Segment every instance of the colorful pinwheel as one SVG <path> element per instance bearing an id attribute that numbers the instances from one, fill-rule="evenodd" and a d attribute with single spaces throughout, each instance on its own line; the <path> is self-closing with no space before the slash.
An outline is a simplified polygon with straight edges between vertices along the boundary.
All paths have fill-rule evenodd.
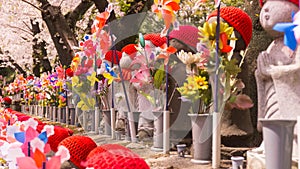
<path id="1" fill-rule="evenodd" d="M 173 24 L 175 28 L 179 26 L 178 25 L 176 21 L 175 12 L 179 10 L 180 9 L 179 2 L 180 4 L 180 0 L 154 0 L 154 4 L 152 7 L 152 11 L 157 14 L 159 18 L 163 18 L 165 26 L 166 27 L 162 30 L 161 35 L 163 36 L 167 35 L 169 29 L 171 25 L 172 24 Z"/>
<path id="2" fill-rule="evenodd" d="M 293 12 L 292 14 L 293 22 L 287 23 L 278 23 L 272 28 L 275 30 L 280 32 L 284 32 L 284 44 L 290 48 L 291 50 L 295 51 L 295 50 L 297 46 L 297 41 L 300 42 L 300 36 L 299 31 L 295 32 L 294 33 L 294 29 L 299 30 L 298 26 L 300 21 L 299 20 L 299 13 L 298 15 L 299 11 L 295 16 Z M 294 35 L 297 35 L 297 39 L 299 40 L 296 40 L 296 36 Z"/>

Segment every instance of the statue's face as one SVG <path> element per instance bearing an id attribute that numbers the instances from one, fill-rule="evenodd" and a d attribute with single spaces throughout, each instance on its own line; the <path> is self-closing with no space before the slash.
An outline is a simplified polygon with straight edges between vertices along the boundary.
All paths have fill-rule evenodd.
<path id="1" fill-rule="evenodd" d="M 298 11 L 298 7 L 294 4 L 288 1 L 272 0 L 268 0 L 263 6 L 260 13 L 260 22 L 262 26 L 268 33 L 269 34 L 274 37 L 278 37 L 283 36 L 283 33 L 278 32 L 274 30 L 273 31 L 273 27 L 277 24 L 276 23 L 288 22 L 292 22 L 292 16 L 291 18 L 292 11 L 296 12 Z"/>

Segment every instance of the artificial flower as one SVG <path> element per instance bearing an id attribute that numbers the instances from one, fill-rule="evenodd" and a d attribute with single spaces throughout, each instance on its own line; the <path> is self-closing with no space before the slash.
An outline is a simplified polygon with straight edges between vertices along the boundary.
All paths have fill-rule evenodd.
<path id="1" fill-rule="evenodd" d="M 220 35 L 219 48 L 222 53 L 229 53 L 233 48 L 229 45 L 228 44 L 228 40 L 236 40 L 236 39 L 231 37 L 232 34 L 234 30 L 232 26 L 231 28 L 227 23 L 221 22 L 220 23 Z M 213 22 L 211 23 L 205 22 L 203 26 L 198 28 L 199 29 L 199 33 L 201 37 L 202 38 L 200 38 L 202 42 L 209 42 L 209 46 L 210 44 L 211 48 L 215 48 L 216 34 L 216 30 L 217 22 Z"/>
<path id="2" fill-rule="evenodd" d="M 146 84 L 150 84 L 152 82 L 152 78 L 150 74 L 150 69 L 144 65 L 142 65 L 139 70 L 135 71 L 135 72 L 132 79 L 130 81 L 131 83 L 135 83 L 139 84 L 140 87 Z"/>

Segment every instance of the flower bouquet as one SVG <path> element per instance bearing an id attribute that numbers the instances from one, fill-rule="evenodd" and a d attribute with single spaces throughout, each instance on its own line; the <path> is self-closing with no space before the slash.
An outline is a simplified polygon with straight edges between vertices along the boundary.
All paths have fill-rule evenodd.
<path id="1" fill-rule="evenodd" d="M 243 82 L 236 77 L 241 70 L 241 67 L 245 54 L 242 55 L 242 60 L 239 64 L 237 59 L 233 57 L 233 50 L 236 39 L 233 33 L 234 29 L 224 22 L 220 22 L 220 40 L 218 45 L 219 49 L 219 60 L 220 62 L 219 67 L 215 68 L 216 63 L 215 58 L 216 50 L 215 52 L 216 44 L 216 22 L 209 23 L 205 21 L 203 27 L 199 27 L 200 42 L 197 45 L 197 54 L 187 53 L 182 51 L 176 56 L 186 65 L 187 79 L 183 86 L 176 88 L 182 95 L 181 100 L 191 102 L 192 105 L 189 113 L 207 113 L 213 102 L 217 101 L 220 111 L 224 108 L 231 109 L 235 108 L 242 109 L 246 109 L 253 106 L 251 98 L 241 92 L 244 87 Z M 217 88 L 219 97 L 218 100 L 211 100 L 214 86 L 216 82 L 218 84 Z M 213 79 L 215 73 L 219 74 L 219 79 Z"/>
<path id="2" fill-rule="evenodd" d="M 245 86 L 241 79 L 236 76 L 241 72 L 241 67 L 243 63 L 245 57 L 246 51 L 242 51 L 238 54 L 241 58 L 240 62 L 235 56 L 233 52 L 237 40 L 235 37 L 234 28 L 229 26 L 228 23 L 220 22 L 220 40 L 218 45 L 219 51 L 219 66 L 215 69 L 216 62 L 215 58 L 216 50 L 215 51 L 216 45 L 216 27 L 217 23 L 215 22 L 210 23 L 206 22 L 203 26 L 199 28 L 199 33 L 202 38 L 200 40 L 200 46 L 199 48 L 203 50 L 203 47 L 210 50 L 210 56 L 208 61 L 206 65 L 208 71 L 211 76 L 217 73 L 219 78 L 220 79 L 211 79 L 211 84 L 219 84 L 211 86 L 217 86 L 217 91 L 219 96 L 217 101 L 219 109 L 222 110 L 225 108 L 230 110 L 234 108 L 244 110 L 252 107 L 253 105 L 252 101 L 250 97 L 242 93 L 242 90 Z"/>
<path id="3" fill-rule="evenodd" d="M 177 89 L 181 95 L 181 100 L 185 102 L 190 102 L 191 104 L 189 111 L 189 113 L 206 113 L 208 112 L 211 105 L 211 87 L 209 83 L 208 84 L 209 78 L 208 72 L 203 68 L 199 67 L 198 67 L 196 63 L 202 59 L 200 55 L 196 54 L 186 53 L 182 51 L 178 54 L 178 58 L 182 61 L 187 65 L 187 72 L 189 72 L 187 75 L 186 81 L 183 85 L 183 86 L 177 88 Z M 184 59 L 189 56 L 194 59 L 189 61 Z M 185 55 L 190 55 L 188 56 L 183 56 Z"/>
<path id="4" fill-rule="evenodd" d="M 147 35 L 145 40 L 144 36 L 140 35 L 140 47 L 137 49 L 139 53 L 133 61 L 132 64 L 133 65 L 137 64 L 140 67 L 134 73 L 132 79 L 129 81 L 135 85 L 139 93 L 151 103 L 152 107 L 152 111 L 159 111 L 164 110 L 165 103 L 166 81 L 165 70 L 167 63 L 168 65 L 170 55 L 175 53 L 176 49 L 173 47 L 167 47 L 167 39 L 164 37 L 162 37 L 158 34 L 148 34 L 149 35 L 157 40 L 159 39 L 160 43 L 156 46 L 152 44 L 151 40 L 148 39 Z M 168 71 L 172 70 L 169 66 Z"/>

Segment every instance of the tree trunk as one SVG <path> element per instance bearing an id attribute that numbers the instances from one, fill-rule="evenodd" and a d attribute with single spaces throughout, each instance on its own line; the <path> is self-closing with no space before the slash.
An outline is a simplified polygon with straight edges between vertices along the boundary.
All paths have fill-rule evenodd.
<path id="1" fill-rule="evenodd" d="M 48 3 L 47 0 L 43 0 L 42 3 L 42 7 L 40 7 L 44 10 L 42 12 L 42 17 L 43 19 L 46 23 L 58 53 L 60 62 L 63 66 L 69 66 L 71 63 L 72 59 L 75 54 L 73 47 L 78 45 L 75 35 L 66 21 L 66 19 L 62 13 L 60 7 L 53 6 Z"/>
<path id="2" fill-rule="evenodd" d="M 45 48 L 46 47 L 46 43 L 43 39 L 42 42 L 39 42 L 37 38 L 35 37 L 33 40 L 33 61 L 34 65 L 33 70 L 33 74 L 38 77 L 40 77 L 40 74 L 43 72 L 51 72 L 51 65 L 47 57 L 47 52 Z M 31 19 L 31 24 L 32 28 L 31 31 L 33 32 L 33 36 L 34 36 L 42 31 L 40 31 L 39 23 Z"/>

